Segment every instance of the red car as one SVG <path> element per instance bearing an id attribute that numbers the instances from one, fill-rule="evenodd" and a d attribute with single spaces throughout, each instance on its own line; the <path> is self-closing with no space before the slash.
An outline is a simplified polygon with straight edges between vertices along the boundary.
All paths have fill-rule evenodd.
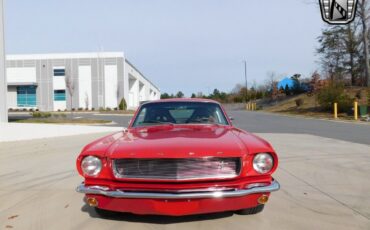
<path id="1" fill-rule="evenodd" d="M 240 214 L 254 214 L 263 210 L 271 192 L 279 190 L 279 183 L 271 177 L 278 164 L 278 158 L 274 150 L 268 142 L 252 134 L 234 127 L 222 106 L 215 101 L 199 99 L 171 99 L 144 103 L 140 106 L 129 125 L 127 130 L 104 137 L 89 144 L 83 149 L 77 160 L 77 170 L 86 180 L 76 188 L 78 192 L 86 194 L 86 202 L 100 214 L 112 213 L 111 211 L 141 214 L 152 214 L 178 216 L 229 211 L 234 211 Z"/>

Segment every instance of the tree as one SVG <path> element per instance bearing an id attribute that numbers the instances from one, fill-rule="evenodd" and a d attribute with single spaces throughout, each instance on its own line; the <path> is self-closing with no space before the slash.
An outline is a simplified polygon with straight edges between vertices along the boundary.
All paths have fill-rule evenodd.
<path id="1" fill-rule="evenodd" d="M 73 96 L 75 91 L 75 87 L 72 76 L 71 77 L 70 71 L 65 71 L 65 80 L 66 88 L 68 92 L 70 100 L 71 115 L 73 116 Z"/>
<path id="2" fill-rule="evenodd" d="M 184 93 L 182 91 L 179 91 L 178 93 L 177 91 L 176 98 L 183 98 L 184 97 Z"/>
<path id="3" fill-rule="evenodd" d="M 267 79 L 266 79 L 264 87 L 268 93 L 269 97 L 270 95 L 272 100 L 273 100 L 277 98 L 277 96 L 279 89 L 277 88 L 277 84 L 278 82 L 276 81 L 277 75 L 275 72 L 268 72 L 267 75 Z"/>
<path id="4" fill-rule="evenodd" d="M 191 98 L 196 98 L 196 94 L 194 93 L 192 93 Z"/>
<path id="5" fill-rule="evenodd" d="M 167 93 L 164 93 L 162 94 L 161 95 L 161 99 L 167 99 L 172 97 Z"/>
<path id="6" fill-rule="evenodd" d="M 120 102 L 118 107 L 120 111 L 121 110 L 127 110 L 127 104 L 125 99 L 123 97 Z"/>
<path id="7" fill-rule="evenodd" d="M 320 43 L 320 47 L 317 49 L 317 53 L 321 56 L 321 61 L 323 69 L 327 72 L 331 80 L 332 81 L 336 81 L 344 75 L 345 71 L 345 55 L 347 52 L 344 37 L 345 32 L 344 27 L 340 25 L 335 25 L 337 26 L 332 26 L 324 29 L 321 36 L 319 36 L 318 41 Z"/>
<path id="8" fill-rule="evenodd" d="M 356 85 L 357 80 L 359 76 L 360 62 L 361 56 L 359 52 L 360 39 L 357 35 L 358 22 L 354 21 L 353 23 L 349 23 L 346 27 L 346 31 L 345 42 L 348 55 L 348 59 L 346 64 L 347 64 L 351 78 L 351 85 Z"/>
<path id="9" fill-rule="evenodd" d="M 90 103 L 88 94 L 89 93 L 85 92 L 85 100 L 84 98 L 85 105 L 85 109 L 88 110 L 89 108 Z"/>
<path id="10" fill-rule="evenodd" d="M 291 78 L 293 81 L 293 86 L 291 90 L 291 93 L 295 94 L 293 95 L 300 94 L 302 92 L 301 87 L 300 80 L 301 74 L 294 74 Z"/>
<path id="11" fill-rule="evenodd" d="M 357 15 L 362 25 L 362 36 L 364 60 L 364 67 L 366 85 L 370 87 L 370 75 L 369 54 L 369 35 L 368 26 L 367 24 L 370 17 L 369 10 L 369 4 L 368 0 L 359 0 L 358 2 L 358 6 Z"/>
<path id="12" fill-rule="evenodd" d="M 291 95 L 291 91 L 287 83 L 285 86 L 285 87 L 284 91 L 287 96 Z"/>

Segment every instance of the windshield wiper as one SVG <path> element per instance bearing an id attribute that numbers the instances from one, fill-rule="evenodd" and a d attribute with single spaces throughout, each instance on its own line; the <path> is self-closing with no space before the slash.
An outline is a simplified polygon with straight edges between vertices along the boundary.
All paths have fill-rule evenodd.
<path id="1" fill-rule="evenodd" d="M 141 122 L 141 124 L 170 124 L 174 125 L 176 123 L 170 122 L 160 121 L 152 120 L 148 120 L 150 121 Z"/>

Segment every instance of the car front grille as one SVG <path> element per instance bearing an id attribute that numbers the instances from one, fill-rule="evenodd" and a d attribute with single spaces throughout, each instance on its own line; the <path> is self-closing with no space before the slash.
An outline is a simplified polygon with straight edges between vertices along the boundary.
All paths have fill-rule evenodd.
<path id="1" fill-rule="evenodd" d="M 241 168 L 241 162 L 240 158 L 190 158 L 188 159 L 117 159 L 113 160 L 113 171 L 116 178 L 139 179 L 166 180 L 185 180 L 208 179 L 226 179 L 233 178 L 239 175 Z"/>

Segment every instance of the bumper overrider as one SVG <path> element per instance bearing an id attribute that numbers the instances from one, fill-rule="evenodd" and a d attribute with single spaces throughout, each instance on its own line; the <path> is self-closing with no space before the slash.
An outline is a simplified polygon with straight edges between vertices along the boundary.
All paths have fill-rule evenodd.
<path id="1" fill-rule="evenodd" d="M 121 212 L 126 212 L 138 214 L 151 214 L 158 215 L 179 216 L 211 213 L 229 211 L 233 211 L 255 207 L 262 204 L 265 204 L 268 200 L 270 193 L 281 189 L 279 184 L 275 179 L 270 183 L 259 183 L 247 185 L 245 189 L 223 190 L 212 189 L 203 191 L 190 190 L 154 192 L 142 191 L 126 191 L 118 189 L 113 190 L 104 186 L 95 186 L 91 185 L 87 186 L 82 183 L 76 189 L 77 192 L 86 194 L 86 203 L 90 206 L 106 210 Z"/>

